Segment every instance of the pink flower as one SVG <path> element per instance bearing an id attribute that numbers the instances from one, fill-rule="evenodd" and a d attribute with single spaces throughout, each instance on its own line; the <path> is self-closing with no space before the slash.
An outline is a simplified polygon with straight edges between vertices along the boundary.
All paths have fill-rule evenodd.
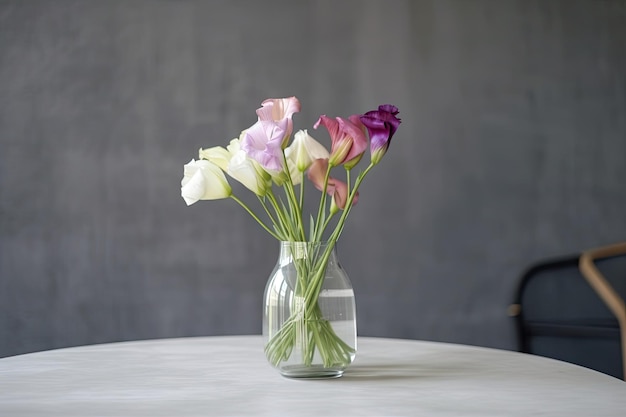
<path id="1" fill-rule="evenodd" d="M 326 190 L 327 194 L 332 196 L 334 204 L 341 209 L 344 209 L 346 205 L 349 191 L 346 183 L 338 179 L 331 177 L 329 177 Z M 307 171 L 307 176 L 318 190 L 323 191 L 324 181 L 328 169 L 329 159 L 316 159 Z M 352 205 L 356 205 L 358 201 L 358 191 L 352 202 Z"/>
<path id="2" fill-rule="evenodd" d="M 293 123 L 292 118 L 293 114 L 299 112 L 301 108 L 299 100 L 294 96 L 288 98 L 272 99 L 267 99 L 262 102 L 262 107 L 256 110 L 259 121 L 270 121 L 276 123 L 285 134 L 284 140 L 282 144 L 284 148 L 293 130 Z"/>
<path id="3" fill-rule="evenodd" d="M 315 130 L 321 124 L 328 130 L 331 140 L 331 151 L 329 160 L 330 166 L 337 166 L 343 164 L 349 169 L 356 165 L 367 148 L 368 144 L 368 140 L 364 132 L 362 124 L 358 115 L 350 116 L 348 120 L 340 117 L 332 119 L 323 114 L 314 125 Z"/>

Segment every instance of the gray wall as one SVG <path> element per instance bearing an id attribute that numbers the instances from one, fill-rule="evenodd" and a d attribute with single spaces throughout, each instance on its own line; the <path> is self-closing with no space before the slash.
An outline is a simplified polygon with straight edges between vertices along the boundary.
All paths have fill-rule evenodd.
<path id="1" fill-rule="evenodd" d="M 187 208 L 178 194 L 183 164 L 196 155 L 197 148 L 224 144 L 254 122 L 254 111 L 263 98 L 297 95 L 304 107 L 294 120 L 298 128 L 310 128 L 320 114 L 343 115 L 365 111 L 387 101 L 399 106 L 403 123 L 386 157 L 366 183 L 340 243 L 339 254 L 356 288 L 360 334 L 458 342 L 514 349 L 514 332 L 506 311 L 520 273 L 530 262 L 625 239 L 626 225 L 626 1 L 507 1 L 503 0 L 353 1 L 189 1 L 15 1 L 0 1 L 0 356 L 70 345 L 159 337 L 260 333 L 261 298 L 266 279 L 277 257 L 277 244 L 231 201 L 203 202 Z"/>

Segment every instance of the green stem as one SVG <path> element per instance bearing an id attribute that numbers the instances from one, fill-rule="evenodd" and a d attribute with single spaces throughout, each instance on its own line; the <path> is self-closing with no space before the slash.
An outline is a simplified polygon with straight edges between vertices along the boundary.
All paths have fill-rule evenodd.
<path id="1" fill-rule="evenodd" d="M 324 209 L 326 204 L 326 194 L 331 168 L 332 168 L 329 163 L 326 173 L 323 186 L 321 194 L 319 207 L 317 216 L 315 224 L 315 230 L 313 234 L 314 240 L 320 240 L 321 236 L 319 228 L 323 214 Z"/>
<path id="2" fill-rule="evenodd" d="M 343 229 L 345 222 L 352 207 L 352 204 L 360 186 L 365 177 L 373 167 L 374 165 L 370 164 L 356 179 L 354 187 L 351 191 L 342 214 L 335 228 L 327 242 L 326 250 L 320 261 L 320 266 L 325 266 L 336 243 Z M 314 308 L 311 305 L 318 298 L 324 278 L 324 272 L 323 268 L 318 268 L 313 280 L 313 284 L 307 288 L 307 293 L 305 297 L 305 302 L 310 309 Z"/>
<path id="3" fill-rule="evenodd" d="M 354 188 L 350 193 L 343 212 L 334 230 L 329 239 L 329 241 L 332 240 L 336 241 L 340 236 L 344 226 L 346 220 L 352 208 L 353 202 L 359 188 L 362 182 L 371 169 L 375 166 L 371 163 L 364 171 L 360 173 L 355 182 Z"/>
<path id="4" fill-rule="evenodd" d="M 280 233 L 279 237 L 281 241 L 287 240 L 288 233 L 285 229 L 284 223 L 277 220 L 271 212 L 264 199 L 259 196 L 259 201 L 265 212 L 268 217 L 276 229 L 279 229 L 276 234 Z"/>
<path id="5" fill-rule="evenodd" d="M 347 172 L 347 178 L 349 194 L 345 207 L 333 231 L 327 240 L 327 244 L 324 251 L 321 255 L 317 253 L 307 254 L 305 258 L 296 262 L 296 268 L 298 277 L 296 293 L 302 299 L 303 305 L 300 310 L 294 310 L 291 315 L 276 334 L 272 336 L 265 348 L 266 354 L 271 363 L 277 365 L 283 360 L 287 360 L 296 344 L 298 335 L 305 338 L 302 348 L 302 357 L 305 364 L 310 365 L 317 349 L 325 366 L 346 365 L 350 362 L 354 349 L 341 340 L 328 321 L 324 319 L 318 301 L 325 277 L 326 267 L 336 243 L 342 232 L 347 218 L 351 210 L 359 188 L 365 177 L 374 166 L 370 163 L 368 167 L 356 177 L 354 187 L 350 190 L 351 182 L 350 171 Z M 322 222 L 330 170 L 330 166 L 326 174 L 315 230 L 311 237 L 318 242 L 330 222 L 330 216 Z"/>
<path id="6" fill-rule="evenodd" d="M 275 238 L 279 240 L 282 239 L 278 235 L 267 226 L 262 221 L 245 203 L 235 196 L 232 193 L 230 197 L 234 200 L 246 210 L 257 222 L 264 229 L 271 235 Z"/>
<path id="7" fill-rule="evenodd" d="M 305 174 L 303 171 L 301 174 L 300 188 L 299 205 L 301 209 L 302 210 L 303 210 L 304 204 L 304 200 L 305 178 Z"/>
<path id="8" fill-rule="evenodd" d="M 284 226 L 285 236 L 288 240 L 297 240 L 295 235 L 293 233 L 293 228 L 286 225 L 291 225 L 289 219 L 284 211 L 280 206 L 272 190 L 269 190 L 267 195 L 277 216 L 280 220 L 280 224 Z"/>
<path id="9" fill-rule="evenodd" d="M 325 220 L 321 230 L 321 231 L 322 236 L 333 217 L 334 217 L 335 213 L 331 213 Z"/>
<path id="10" fill-rule="evenodd" d="M 297 226 L 300 236 L 300 241 L 304 241 L 306 240 L 302 218 L 302 206 L 299 202 L 299 198 L 296 198 L 295 191 L 290 171 L 288 167 L 288 163 L 285 155 L 282 151 L 284 171 L 287 176 L 287 181 L 285 181 L 285 191 L 292 212 L 292 216 L 295 220 L 294 222 Z"/>

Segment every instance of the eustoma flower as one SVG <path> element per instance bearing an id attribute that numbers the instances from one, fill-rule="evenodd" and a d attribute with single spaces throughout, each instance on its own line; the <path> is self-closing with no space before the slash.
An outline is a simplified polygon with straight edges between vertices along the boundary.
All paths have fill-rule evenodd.
<path id="1" fill-rule="evenodd" d="M 299 100 L 295 97 L 288 97 L 290 98 L 272 99 L 263 100 L 261 108 L 256 111 L 259 121 L 270 121 L 278 124 L 285 133 L 285 140 L 287 141 L 293 130 L 293 125 L 292 118 L 293 114 L 299 112 L 301 108 Z M 285 147 L 286 143 L 282 145 Z"/>
<path id="2" fill-rule="evenodd" d="M 264 101 L 261 108 L 257 109 L 258 121 L 252 126 L 244 132 L 241 144 L 241 148 L 245 151 L 247 155 L 255 160 L 268 170 L 276 172 L 283 170 L 283 150 L 286 146 L 293 128 L 292 115 L 300 110 L 300 102 L 294 97 L 282 99 L 269 99 Z"/>
<path id="3" fill-rule="evenodd" d="M 339 209 L 345 209 L 346 204 L 349 192 L 347 184 L 340 180 L 329 176 L 327 183 L 326 192 L 333 197 L 333 202 Z M 318 190 L 323 191 L 325 178 L 328 168 L 329 163 L 328 159 L 316 159 L 307 172 L 308 178 Z M 356 204 L 358 200 L 358 192 L 357 192 L 352 202 L 352 206 Z"/>
<path id="4" fill-rule="evenodd" d="M 248 156 L 258 162 L 265 168 L 269 170 L 279 172 L 283 167 L 282 143 L 286 133 L 278 124 L 268 121 L 259 121 L 245 131 L 241 146 Z"/>
<path id="5" fill-rule="evenodd" d="M 226 198 L 231 196 L 232 190 L 226 179 L 225 175 L 219 167 L 211 162 L 206 160 L 202 160 L 196 161 L 192 159 L 189 163 L 184 166 L 184 176 L 181 182 L 181 195 L 188 206 L 200 200 L 210 200 Z"/>
<path id="6" fill-rule="evenodd" d="M 301 173 L 306 171 L 313 162 L 317 159 L 329 159 L 329 153 L 327 149 L 310 135 L 308 134 L 307 130 L 300 130 L 294 135 L 294 139 L 291 145 L 285 149 L 285 155 L 289 163 L 295 167 L 297 171 Z"/>
<path id="7" fill-rule="evenodd" d="M 257 162 L 247 157 L 247 155 L 240 147 L 239 139 L 233 139 L 226 149 L 218 146 L 206 149 L 200 149 L 199 154 L 200 158 L 205 159 L 212 162 L 218 166 L 230 176 L 241 183 L 252 192 L 259 196 L 264 196 L 271 185 L 270 176 L 267 172 L 263 170 Z"/>
<path id="8" fill-rule="evenodd" d="M 360 117 L 361 121 L 367 129 L 371 140 L 370 148 L 371 156 L 371 163 L 376 164 L 380 161 L 388 149 L 391 139 L 402 121 L 396 116 L 399 112 L 397 107 L 389 104 L 379 106 L 378 110 L 370 111 Z"/>
<path id="9" fill-rule="evenodd" d="M 340 117 L 333 119 L 322 114 L 314 126 L 315 130 L 321 124 L 328 130 L 332 143 L 329 161 L 330 166 L 337 166 L 343 164 L 346 169 L 350 169 L 359 162 L 368 145 L 368 141 L 364 131 L 359 116 L 355 115 L 351 116 L 347 120 Z"/>

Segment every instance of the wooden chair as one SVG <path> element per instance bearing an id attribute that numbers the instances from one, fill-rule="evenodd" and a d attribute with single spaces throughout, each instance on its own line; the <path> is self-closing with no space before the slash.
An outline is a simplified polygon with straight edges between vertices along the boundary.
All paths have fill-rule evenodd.
<path id="1" fill-rule="evenodd" d="M 580 271 L 587 281 L 615 316 L 619 323 L 621 338 L 622 359 L 623 373 L 623 379 L 626 380 L 626 306 L 624 300 L 605 276 L 600 270 L 597 262 L 604 259 L 626 256 L 626 242 L 615 244 L 585 251 L 580 257 L 579 264 Z M 622 283 L 626 282 L 626 270 L 622 270 L 621 281 Z"/>
<path id="2" fill-rule="evenodd" d="M 509 313 L 515 320 L 520 351 L 558 359 L 594 369 L 626 380 L 626 309 L 624 303 L 626 292 L 626 241 L 558 258 L 541 260 L 526 270 L 519 281 L 514 301 L 509 308 Z"/>

